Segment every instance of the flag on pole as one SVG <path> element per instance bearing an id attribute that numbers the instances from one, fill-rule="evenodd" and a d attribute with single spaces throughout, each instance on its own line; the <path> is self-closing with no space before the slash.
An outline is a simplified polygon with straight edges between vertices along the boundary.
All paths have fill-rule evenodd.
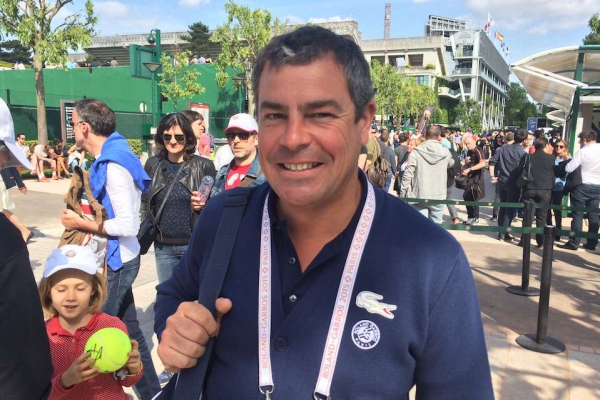
<path id="1" fill-rule="evenodd" d="M 495 35 L 497 40 L 501 42 L 505 41 L 504 40 L 504 35 L 503 35 L 498 31 L 496 29 Z"/>
<path id="2" fill-rule="evenodd" d="M 488 19 L 486 24 L 484 25 L 483 29 L 487 34 L 488 32 L 490 27 L 494 26 L 495 24 L 495 22 L 492 17 L 490 13 L 488 13 Z"/>

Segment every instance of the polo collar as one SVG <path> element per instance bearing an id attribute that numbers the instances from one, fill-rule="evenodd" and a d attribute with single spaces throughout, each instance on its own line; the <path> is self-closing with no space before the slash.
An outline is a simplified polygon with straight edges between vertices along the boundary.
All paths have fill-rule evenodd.
<path id="1" fill-rule="evenodd" d="M 48 333 L 52 335 L 73 336 L 70 332 L 66 331 L 60 324 L 58 320 L 58 314 L 55 314 L 51 319 L 49 325 Z M 85 330 L 90 331 L 94 331 L 100 316 L 100 312 L 96 312 L 92 317 L 88 323 L 84 326 L 78 328 L 77 331 L 81 331 Z"/>

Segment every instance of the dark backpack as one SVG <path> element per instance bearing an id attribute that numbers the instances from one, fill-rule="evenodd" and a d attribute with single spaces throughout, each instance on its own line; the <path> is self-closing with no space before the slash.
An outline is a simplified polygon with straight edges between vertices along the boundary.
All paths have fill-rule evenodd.
<path id="1" fill-rule="evenodd" d="M 531 158 L 529 154 L 526 154 L 522 159 L 519 166 L 516 183 L 517 188 L 524 189 L 530 183 L 534 181 L 533 168 L 531 162 Z"/>
<path id="2" fill-rule="evenodd" d="M 376 159 L 371 165 L 366 174 L 369 179 L 376 187 L 381 188 L 385 188 L 386 183 L 388 176 L 392 169 L 390 163 L 383 157 L 385 156 L 379 155 Z"/>

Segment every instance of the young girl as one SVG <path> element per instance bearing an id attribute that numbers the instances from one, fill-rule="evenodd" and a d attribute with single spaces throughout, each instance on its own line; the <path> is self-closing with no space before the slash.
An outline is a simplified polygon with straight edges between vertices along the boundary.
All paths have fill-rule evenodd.
<path id="1" fill-rule="evenodd" d="M 127 333 L 124 323 L 119 319 L 100 312 L 107 293 L 105 279 L 97 270 L 95 256 L 89 248 L 75 245 L 66 245 L 53 251 L 46 261 L 44 274 L 39 286 L 40 297 L 44 311 L 53 316 L 46 323 L 54 370 L 52 378 L 52 389 L 49 399 L 76 399 L 127 400 L 128 397 L 123 390 L 123 386 L 130 387 L 138 382 L 143 373 L 138 344 L 135 340 L 131 340 L 132 348 L 126 365 L 120 370 L 114 373 L 100 373 L 89 353 L 84 353 L 85 345 L 90 336 L 100 329 L 110 327 L 117 328 Z"/>

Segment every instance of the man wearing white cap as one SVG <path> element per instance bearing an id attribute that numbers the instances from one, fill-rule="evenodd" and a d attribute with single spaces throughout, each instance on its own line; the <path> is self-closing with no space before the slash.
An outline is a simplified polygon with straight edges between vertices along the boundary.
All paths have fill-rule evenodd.
<path id="1" fill-rule="evenodd" d="M 214 196 L 224 190 L 228 190 L 240 186 L 257 186 L 265 181 L 264 174 L 262 173 L 257 155 L 257 148 L 258 142 L 257 138 L 258 126 L 254 118 L 250 114 L 241 113 L 232 116 L 225 131 L 226 136 L 234 156 L 233 160 L 228 164 L 221 167 L 216 176 L 215 183 L 210 196 Z"/>
<path id="2" fill-rule="evenodd" d="M 20 232 L 8 219 L 4 214 L 0 212 L 0 231 L 2 235 L 0 243 L 0 321 L 4 321 L 0 327 L 0 342 L 5 345 L 0 353 L 0 399 L 39 399 L 46 398 L 51 388 L 52 365 L 49 344 L 46 333 L 39 296 L 30 263 L 26 245 Z M 22 152 L 15 143 L 14 125 L 7 105 L 0 98 L 0 168 L 22 166 L 28 169 L 33 168 Z"/>

